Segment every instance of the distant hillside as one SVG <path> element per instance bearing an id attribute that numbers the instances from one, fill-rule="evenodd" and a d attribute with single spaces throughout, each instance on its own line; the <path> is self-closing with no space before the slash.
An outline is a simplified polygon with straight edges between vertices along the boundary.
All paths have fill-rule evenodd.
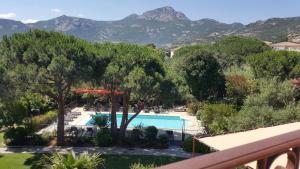
<path id="1" fill-rule="evenodd" d="M 238 30 L 237 33 L 239 35 L 255 37 L 266 41 L 275 42 L 286 41 L 288 40 L 296 42 L 300 42 L 300 17 L 294 17 L 290 18 L 273 18 L 263 21 L 257 21 L 257 22 L 246 25 L 243 29 Z"/>
<path id="2" fill-rule="evenodd" d="M 121 20 L 115 21 L 97 21 L 88 19 L 66 16 L 65 15 L 52 19 L 31 24 L 24 24 L 18 21 L 0 19 L 0 36 L 7 35 L 17 32 L 23 32 L 32 29 L 44 29 L 50 31 L 57 31 L 76 36 L 90 41 L 97 42 L 111 41 L 116 42 L 126 42 L 143 44 L 152 43 L 161 47 L 167 47 L 176 44 L 205 43 L 214 41 L 224 36 L 231 35 L 239 35 L 256 37 L 262 40 L 275 42 L 288 39 L 292 41 L 300 42 L 300 17 L 288 18 L 275 18 L 264 21 L 259 21 L 246 25 L 239 23 L 228 24 L 209 19 L 204 19 L 193 21 L 188 18 L 181 12 L 176 11 L 171 7 L 164 7 L 145 12 L 141 15 L 133 14 Z"/>

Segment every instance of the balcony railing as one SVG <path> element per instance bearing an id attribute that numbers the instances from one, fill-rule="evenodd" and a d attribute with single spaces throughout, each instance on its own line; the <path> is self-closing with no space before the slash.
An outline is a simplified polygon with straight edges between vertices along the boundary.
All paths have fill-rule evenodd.
<path id="1" fill-rule="evenodd" d="M 300 135 L 300 130 L 296 130 L 298 131 L 291 132 L 277 136 L 255 142 L 232 148 L 225 150 L 196 157 L 186 160 L 182 161 L 159 167 L 157 169 L 232 169 L 237 168 L 242 166 L 246 168 L 247 164 L 252 162 L 256 162 L 256 169 L 267 169 L 271 168 L 280 169 L 299 169 L 299 165 Z M 285 164 L 278 164 L 278 162 L 282 162 L 282 160 L 277 160 L 280 155 L 282 157 L 284 154 L 287 158 Z"/>

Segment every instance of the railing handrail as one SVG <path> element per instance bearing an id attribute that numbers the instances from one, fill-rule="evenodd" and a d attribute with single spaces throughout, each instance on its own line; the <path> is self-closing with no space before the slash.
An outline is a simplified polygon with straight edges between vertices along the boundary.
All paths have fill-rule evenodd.
<path id="1" fill-rule="evenodd" d="M 225 150 L 201 156 L 178 162 L 156 168 L 159 169 L 219 169 L 226 169 L 233 168 L 255 161 L 278 154 L 285 152 L 291 148 L 295 148 L 300 146 L 300 130 L 295 131 L 284 134 L 272 137 L 251 143 L 239 146 Z"/>

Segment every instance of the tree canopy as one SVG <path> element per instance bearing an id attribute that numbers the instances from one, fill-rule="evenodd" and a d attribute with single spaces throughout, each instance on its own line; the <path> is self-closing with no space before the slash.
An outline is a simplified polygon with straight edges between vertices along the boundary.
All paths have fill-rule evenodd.
<path id="1" fill-rule="evenodd" d="M 163 54 L 159 51 L 150 46 L 141 46 L 129 44 L 119 43 L 121 44 L 104 44 L 104 46 L 98 45 L 99 48 L 106 46 L 107 52 L 111 56 L 110 61 L 106 68 L 102 81 L 102 85 L 112 91 L 119 90 L 124 91 L 123 108 L 123 116 L 121 124 L 121 131 L 125 131 L 125 130 L 130 122 L 142 109 L 138 109 L 135 116 L 132 116 L 129 120 L 128 115 L 129 104 L 139 102 L 139 100 L 143 100 L 144 103 L 152 104 L 157 101 L 164 101 L 160 99 L 168 95 L 169 95 L 169 89 L 171 88 L 166 88 L 166 83 L 171 84 L 172 82 L 165 79 L 166 72 L 163 65 L 162 58 Z M 113 105 L 111 117 L 111 129 L 113 130 L 116 126 L 115 107 Z M 114 96 L 111 96 L 112 102 L 115 103 Z"/>
<path id="2" fill-rule="evenodd" d="M 297 77 L 299 77 L 300 73 L 300 53 L 298 52 L 282 51 L 269 51 L 261 53 L 250 56 L 247 60 L 249 63 L 253 71 L 255 76 L 258 78 L 264 77 L 265 78 L 269 78 L 278 77 L 282 80 Z"/>
<path id="3" fill-rule="evenodd" d="M 225 88 L 225 82 L 223 73 L 219 64 L 215 58 L 213 57 L 213 53 L 207 50 L 201 49 L 186 54 L 182 58 L 178 64 L 178 69 L 182 74 L 191 90 L 191 93 L 199 100 L 215 99 L 223 96 Z"/>
<path id="4" fill-rule="evenodd" d="M 58 118 L 58 144 L 63 144 L 64 128 L 64 118 L 65 98 L 68 94 L 71 88 L 75 83 L 86 79 L 92 76 L 97 66 L 96 63 L 99 58 L 97 57 L 94 46 L 83 40 L 80 40 L 74 37 L 64 35 L 60 33 L 36 30 L 25 33 L 14 34 L 10 37 L 4 37 L 1 43 L 1 59 L 9 71 L 9 78 L 13 80 L 14 84 L 23 92 L 29 91 L 43 94 L 48 96 L 55 100 L 58 106 L 59 111 Z M 96 73 L 101 74 L 101 71 Z"/>

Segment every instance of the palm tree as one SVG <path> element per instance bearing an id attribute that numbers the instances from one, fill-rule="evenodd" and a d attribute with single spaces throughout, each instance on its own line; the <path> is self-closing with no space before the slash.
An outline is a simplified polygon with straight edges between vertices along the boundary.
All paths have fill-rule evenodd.
<path id="1" fill-rule="evenodd" d="M 102 166 L 104 165 L 104 160 L 99 153 L 95 154 L 89 154 L 85 152 L 79 155 L 75 155 L 74 151 L 71 152 L 67 154 L 55 153 L 54 155 L 48 156 L 44 156 L 41 161 L 42 165 L 47 169 L 98 169 Z"/>

